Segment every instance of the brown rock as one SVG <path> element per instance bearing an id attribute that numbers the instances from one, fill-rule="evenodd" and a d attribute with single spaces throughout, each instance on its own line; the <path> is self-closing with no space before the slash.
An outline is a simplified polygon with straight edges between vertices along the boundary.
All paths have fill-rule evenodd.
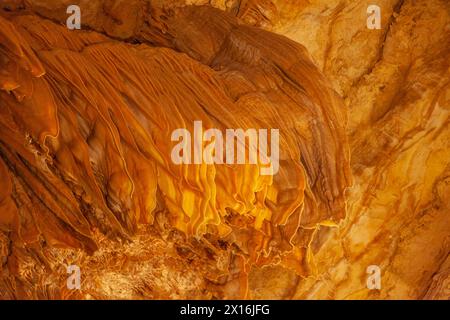
<path id="1" fill-rule="evenodd" d="M 446 1 L 381 1 L 382 30 L 368 30 L 366 24 L 368 1 L 82 1 L 78 1 L 82 15 L 82 31 L 65 28 L 66 7 L 74 1 L 7 0 L 0 7 L 0 176 L 4 186 L 0 192 L 0 294 L 3 299 L 83 299 L 240 298 L 313 299 L 449 299 L 448 255 L 450 246 L 449 159 L 450 8 Z M 203 129 L 280 129 L 280 169 L 274 176 L 261 175 L 263 164 L 175 164 L 171 158 L 173 130 L 183 128 L 194 131 L 194 121 L 202 121 Z M 81 290 L 72 290 L 66 286 L 68 265 L 79 265 L 83 273 Z M 382 289 L 367 289 L 367 266 L 380 267 Z"/>

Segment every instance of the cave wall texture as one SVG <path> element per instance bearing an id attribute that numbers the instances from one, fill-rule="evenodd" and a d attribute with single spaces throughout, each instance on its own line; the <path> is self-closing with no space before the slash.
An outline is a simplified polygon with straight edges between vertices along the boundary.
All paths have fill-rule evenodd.
<path id="1" fill-rule="evenodd" d="M 450 299 L 450 2 L 446 0 L 233 0 L 223 1 L 167 0 L 0 0 L 0 257 L 0 299 Z M 171 160 L 171 134 L 177 127 L 192 130 L 194 121 L 202 121 L 204 128 L 280 129 L 279 173 L 272 175 L 261 175 L 262 164 L 174 164 Z M 81 31 L 66 28 L 67 7 L 74 3 L 81 8 Z M 381 29 L 367 29 L 367 7 L 373 3 L 381 7 Z M 67 267 L 74 265 L 81 269 L 81 289 L 67 287 Z M 381 271 L 381 289 L 367 288 L 368 266 L 378 266 Z"/>

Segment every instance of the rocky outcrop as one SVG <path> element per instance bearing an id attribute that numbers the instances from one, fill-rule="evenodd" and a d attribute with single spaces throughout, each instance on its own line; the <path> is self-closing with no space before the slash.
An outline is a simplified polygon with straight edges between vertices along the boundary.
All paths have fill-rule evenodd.
<path id="1" fill-rule="evenodd" d="M 448 298 L 449 210 L 449 111 L 450 11 L 446 1 L 381 1 L 382 30 L 371 30 L 366 28 L 366 1 L 193 1 L 78 1 L 82 14 L 82 30 L 69 30 L 64 26 L 70 1 L 9 1 L 2 3 L 0 14 L 0 175 L 4 186 L 0 194 L 0 291 L 3 299 L 51 299 L 158 298 L 429 299 Z M 179 128 L 195 131 L 195 121 L 202 122 L 203 129 L 280 129 L 279 171 L 273 175 L 263 175 L 266 164 L 176 164 L 171 160 L 172 133 Z M 72 290 L 66 286 L 68 265 L 78 265 L 82 272 L 81 290 Z M 373 291 L 366 287 L 368 265 L 381 269 L 381 288 Z"/>

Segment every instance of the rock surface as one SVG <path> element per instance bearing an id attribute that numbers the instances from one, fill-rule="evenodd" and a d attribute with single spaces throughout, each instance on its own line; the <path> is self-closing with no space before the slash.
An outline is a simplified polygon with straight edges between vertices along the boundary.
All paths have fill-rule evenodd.
<path id="1" fill-rule="evenodd" d="M 158 1 L 130 0 L 93 1 L 5 0 L 0 3 L 0 172 L 0 297 L 4 299 L 67 299 L 252 298 L 287 299 L 450 299 L 450 126 L 450 4 L 446 1 L 376 0 L 382 11 L 381 30 L 371 30 L 366 27 L 368 1 L 266 1 Z M 171 161 L 171 133 L 178 128 L 193 129 L 193 122 L 201 120 L 205 128 L 280 129 L 280 171 L 272 177 L 259 174 L 263 164 L 247 165 L 196 164 L 176 165 Z M 76 2 L 82 10 L 82 30 L 66 29 L 66 7 Z M 67 288 L 68 265 L 78 265 L 83 273 L 80 291 Z M 375 265 L 381 269 L 381 289 L 367 289 L 368 267 Z"/>

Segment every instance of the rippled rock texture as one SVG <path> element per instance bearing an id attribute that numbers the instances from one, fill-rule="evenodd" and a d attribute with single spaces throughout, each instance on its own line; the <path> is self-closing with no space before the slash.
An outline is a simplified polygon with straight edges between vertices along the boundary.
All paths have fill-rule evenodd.
<path id="1" fill-rule="evenodd" d="M 450 126 L 450 4 L 446 1 L 374 1 L 381 9 L 381 30 L 369 30 L 366 25 L 368 1 L 158 1 L 130 0 L 92 1 L 6 0 L 0 2 L 0 284 L 1 299 L 174 299 L 178 298 L 359 299 L 448 299 L 450 295 Z M 183 128 L 192 131 L 196 120 L 206 129 L 279 129 L 279 171 L 273 175 L 261 175 L 264 164 L 176 164 L 171 160 L 173 130 Z M 82 30 L 68 30 L 66 8 L 73 3 L 81 8 Z M 67 268 L 74 265 L 81 270 L 81 288 L 69 288 Z M 380 269 L 381 288 L 367 287 L 369 265 Z"/>

